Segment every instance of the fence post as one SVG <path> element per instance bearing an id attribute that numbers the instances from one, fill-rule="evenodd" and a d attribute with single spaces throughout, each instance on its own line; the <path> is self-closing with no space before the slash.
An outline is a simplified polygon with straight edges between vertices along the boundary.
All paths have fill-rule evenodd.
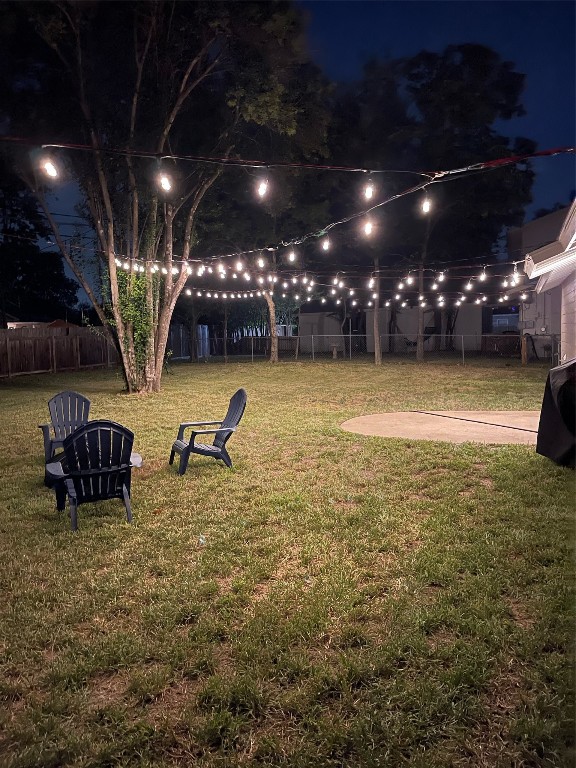
<path id="1" fill-rule="evenodd" d="M 11 378 L 11 340 L 8 335 L 6 337 L 7 362 L 8 379 L 9 378 Z"/>
<path id="2" fill-rule="evenodd" d="M 80 370 L 80 342 L 79 338 L 76 334 L 74 337 L 74 348 L 75 358 L 76 370 Z"/>
<path id="3" fill-rule="evenodd" d="M 52 369 L 53 373 L 57 373 L 56 354 L 56 336 L 50 336 L 50 349 L 51 355 Z"/>
<path id="4" fill-rule="evenodd" d="M 351 323 L 349 326 L 349 358 L 351 361 L 352 357 L 352 340 Z"/>
<path id="5" fill-rule="evenodd" d="M 461 336 L 462 355 L 462 364 L 465 364 L 465 359 L 464 340 L 464 335 Z"/>
<path id="6" fill-rule="evenodd" d="M 312 361 L 316 360 L 315 359 L 314 350 L 314 337 L 315 336 L 311 335 L 311 343 Z"/>
<path id="7" fill-rule="evenodd" d="M 527 357 L 527 346 L 526 335 L 523 333 L 521 336 L 521 365 L 523 366 L 527 365 L 528 358 Z"/>
<path id="8" fill-rule="evenodd" d="M 251 341 L 251 358 L 252 364 L 254 361 L 254 337 L 252 336 L 250 337 Z"/>

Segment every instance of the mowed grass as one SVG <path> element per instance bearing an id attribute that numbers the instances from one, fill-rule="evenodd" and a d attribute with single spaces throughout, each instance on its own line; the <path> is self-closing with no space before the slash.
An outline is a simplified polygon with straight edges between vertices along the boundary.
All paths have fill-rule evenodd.
<path id="1" fill-rule="evenodd" d="M 0 382 L 0 581 L 0 765 L 4 768 L 223 766 L 492 767 L 573 766 L 574 473 L 536 454 L 533 447 L 461 444 L 367 437 L 340 431 L 341 422 L 356 415 L 410 409 L 539 409 L 547 371 L 516 366 L 387 364 L 174 365 L 159 394 L 143 397 L 122 395 L 119 375 L 101 371 Z M 131 428 L 145 465 L 133 473 L 133 525 L 127 524 L 120 501 L 80 506 L 78 534 L 71 533 L 67 514 L 57 514 L 52 493 L 43 487 L 42 440 L 37 425 L 47 421 L 47 399 L 62 389 L 76 389 L 92 399 L 92 418 L 112 418 Z M 183 478 L 167 462 L 179 421 L 223 417 L 231 393 L 241 385 L 248 391 L 248 410 L 229 446 L 235 468 L 194 456 Z"/>

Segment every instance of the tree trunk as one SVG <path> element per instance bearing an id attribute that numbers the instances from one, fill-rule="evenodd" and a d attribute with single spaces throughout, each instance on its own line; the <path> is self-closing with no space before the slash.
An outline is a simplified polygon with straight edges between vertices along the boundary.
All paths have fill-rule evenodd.
<path id="1" fill-rule="evenodd" d="M 416 357 L 417 361 L 422 362 L 424 359 L 424 310 L 419 299 L 418 314 L 417 343 L 416 348 Z M 419 296 L 424 295 L 424 264 L 422 260 L 419 269 L 418 284 Z"/>
<path id="2" fill-rule="evenodd" d="M 224 360 L 226 364 L 228 361 L 227 344 L 228 322 L 228 304 L 224 303 L 224 308 L 223 334 L 223 346 Z"/>
<path id="3" fill-rule="evenodd" d="M 275 305 L 273 297 L 267 290 L 264 294 L 268 307 L 269 316 L 270 338 L 271 342 L 270 353 L 270 363 L 276 363 L 279 361 L 278 352 L 278 340 L 276 324 L 276 316 Z"/>
<path id="4" fill-rule="evenodd" d="M 376 276 L 375 281 L 375 292 L 373 319 L 374 351 L 374 361 L 376 365 L 381 365 L 382 360 L 382 356 L 380 336 L 380 324 L 379 320 L 380 298 L 380 285 L 379 262 L 379 257 L 374 255 L 374 267 Z"/>

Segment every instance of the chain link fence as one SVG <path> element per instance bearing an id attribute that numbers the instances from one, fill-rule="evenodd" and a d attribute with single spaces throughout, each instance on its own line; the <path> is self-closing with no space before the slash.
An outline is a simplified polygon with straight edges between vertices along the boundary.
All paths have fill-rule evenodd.
<path id="1" fill-rule="evenodd" d="M 522 361 L 522 337 L 518 333 L 457 335 L 424 335 L 423 356 L 426 362 L 453 362 L 461 364 L 481 359 L 489 360 L 505 359 Z M 374 362 L 374 340 L 372 336 L 353 334 L 343 335 L 315 335 L 278 337 L 278 356 L 281 361 L 313 361 L 324 362 L 335 361 Z M 204 361 L 216 362 L 265 360 L 270 357 L 271 339 L 267 336 L 246 336 L 238 338 L 210 338 L 208 345 L 197 358 Z M 558 364 L 559 340 L 555 335 L 527 335 L 525 337 L 525 362 L 542 364 L 552 367 Z M 417 359 L 417 339 L 400 334 L 380 336 L 382 359 Z M 174 354 L 173 359 L 190 359 L 189 350 L 185 349 L 186 354 Z"/>

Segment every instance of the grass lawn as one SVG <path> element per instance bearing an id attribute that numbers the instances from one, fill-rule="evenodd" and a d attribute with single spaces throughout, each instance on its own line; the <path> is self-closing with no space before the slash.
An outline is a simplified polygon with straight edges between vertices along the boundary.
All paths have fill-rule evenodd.
<path id="1" fill-rule="evenodd" d="M 409 409 L 540 409 L 547 371 L 504 365 L 385 364 L 381 367 L 344 363 L 174 365 L 161 394 L 146 397 L 122 395 L 119 375 L 101 371 L 0 381 L 0 579 L 0 767 L 5 768 L 221 766 L 261 766 L 391 768 L 572 766 L 574 721 L 574 472 L 557 466 L 527 446 L 487 446 L 366 437 L 340 431 L 339 423 L 360 414 Z M 121 501 L 79 507 L 79 533 L 71 533 L 67 514 L 57 514 L 52 493 L 43 484 L 41 424 L 47 421 L 47 399 L 62 389 L 76 389 L 92 399 L 91 418 L 112 418 L 131 428 L 145 465 L 132 473 L 134 524 L 127 525 Z M 248 391 L 248 406 L 238 432 L 229 443 L 234 469 L 194 455 L 184 478 L 167 462 L 179 421 L 223 417 L 231 393 L 241 385 Z"/>

